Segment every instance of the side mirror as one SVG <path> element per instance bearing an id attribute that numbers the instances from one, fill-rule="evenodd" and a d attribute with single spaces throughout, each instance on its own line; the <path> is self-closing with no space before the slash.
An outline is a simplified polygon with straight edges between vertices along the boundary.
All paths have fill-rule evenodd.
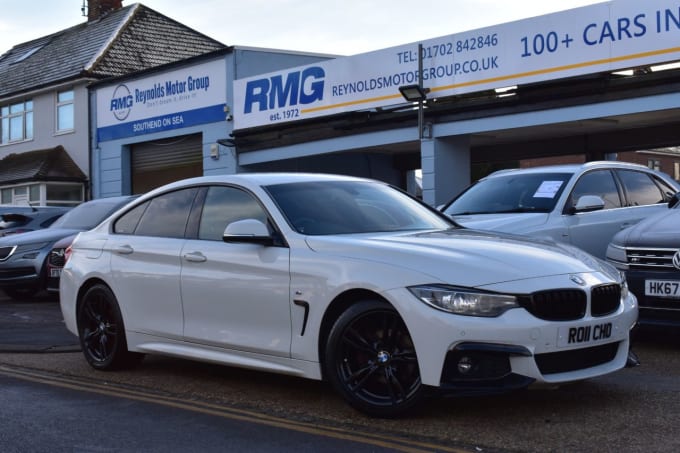
<path id="1" fill-rule="evenodd" d="M 242 243 L 254 243 L 264 245 L 272 245 L 274 240 L 267 227 L 263 222 L 255 219 L 245 219 L 233 222 L 226 226 L 223 236 L 223 242 Z"/>
<path id="2" fill-rule="evenodd" d="M 584 195 L 579 198 L 573 209 L 573 213 L 590 212 L 600 210 L 604 208 L 605 204 L 604 200 L 600 196 L 594 195 Z"/>
<path id="3" fill-rule="evenodd" d="M 680 192 L 678 192 L 674 194 L 669 201 L 668 204 L 669 209 L 672 208 L 677 205 L 680 201 Z"/>

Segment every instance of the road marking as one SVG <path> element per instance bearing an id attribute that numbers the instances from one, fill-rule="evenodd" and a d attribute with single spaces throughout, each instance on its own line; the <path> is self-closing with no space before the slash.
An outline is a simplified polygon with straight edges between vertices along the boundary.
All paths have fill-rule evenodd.
<path id="1" fill-rule="evenodd" d="M 431 443 L 385 437 L 375 434 L 353 431 L 332 427 L 323 427 L 316 424 L 293 421 L 252 411 L 234 408 L 206 402 L 196 401 L 190 401 L 160 393 L 147 392 L 108 382 L 104 384 L 48 372 L 4 365 L 0 365 L 0 374 L 10 377 L 80 391 L 84 391 L 109 396 L 162 405 L 224 418 L 275 427 L 320 436 L 366 444 L 408 453 L 438 452 L 457 453 L 469 453 L 476 450 L 470 450 Z"/>

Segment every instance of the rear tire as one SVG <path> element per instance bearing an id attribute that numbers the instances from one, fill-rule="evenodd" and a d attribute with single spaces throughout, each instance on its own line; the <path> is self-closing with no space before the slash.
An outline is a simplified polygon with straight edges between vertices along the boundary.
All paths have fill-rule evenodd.
<path id="1" fill-rule="evenodd" d="M 83 297 L 78 309 L 77 318 L 79 337 L 82 350 L 87 361 L 94 368 L 100 370 L 114 370 L 128 368 L 135 365 L 143 358 L 143 354 L 128 351 L 124 326 L 121 313 L 115 296 L 107 286 L 102 284 L 97 284 L 88 289 Z"/>
<path id="2" fill-rule="evenodd" d="M 384 417 L 395 417 L 401 415 L 420 403 L 424 397 L 424 387 L 421 382 L 415 348 L 406 325 L 394 308 L 385 302 L 374 300 L 366 300 L 354 304 L 341 314 L 332 328 L 327 342 L 324 366 L 326 375 L 334 387 L 351 406 L 371 416 Z"/>

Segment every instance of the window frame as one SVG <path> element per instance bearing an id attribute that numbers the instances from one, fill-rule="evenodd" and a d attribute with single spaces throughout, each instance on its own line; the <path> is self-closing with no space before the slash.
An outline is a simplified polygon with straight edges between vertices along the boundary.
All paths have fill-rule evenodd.
<path id="1" fill-rule="evenodd" d="M 67 90 L 57 91 L 55 99 L 55 130 L 57 134 L 61 134 L 73 132 L 75 129 L 75 92 L 72 88 Z M 60 113 L 63 109 L 71 107 L 70 116 L 70 127 L 61 128 L 60 121 L 61 118 Z M 65 100 L 60 100 L 61 95 L 70 93 L 70 97 Z"/>
<path id="2" fill-rule="evenodd" d="M 5 104 L 0 106 L 0 145 L 5 145 L 23 142 L 33 140 L 34 136 L 33 123 L 33 99 L 26 99 Z M 13 123 L 18 120 L 20 123 L 21 132 L 18 138 L 13 135 Z"/>

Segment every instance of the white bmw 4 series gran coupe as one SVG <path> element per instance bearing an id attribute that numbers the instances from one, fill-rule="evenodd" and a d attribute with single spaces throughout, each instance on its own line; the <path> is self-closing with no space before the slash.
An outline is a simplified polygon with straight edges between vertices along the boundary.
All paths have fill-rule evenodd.
<path id="1" fill-rule="evenodd" d="M 620 370 L 628 362 L 631 329 L 638 318 L 637 302 L 617 269 L 569 245 L 533 241 L 528 238 L 461 228 L 443 214 L 383 182 L 334 175 L 255 173 L 187 179 L 161 187 L 136 199 L 91 231 L 78 234 L 60 280 L 60 301 L 67 328 L 78 336 L 86 359 L 95 369 L 108 370 L 135 365 L 144 354 L 156 353 L 329 381 L 350 405 L 370 415 L 388 417 L 404 414 L 434 390 L 461 395 L 505 391 L 542 383 L 555 384 L 591 378 Z"/>

